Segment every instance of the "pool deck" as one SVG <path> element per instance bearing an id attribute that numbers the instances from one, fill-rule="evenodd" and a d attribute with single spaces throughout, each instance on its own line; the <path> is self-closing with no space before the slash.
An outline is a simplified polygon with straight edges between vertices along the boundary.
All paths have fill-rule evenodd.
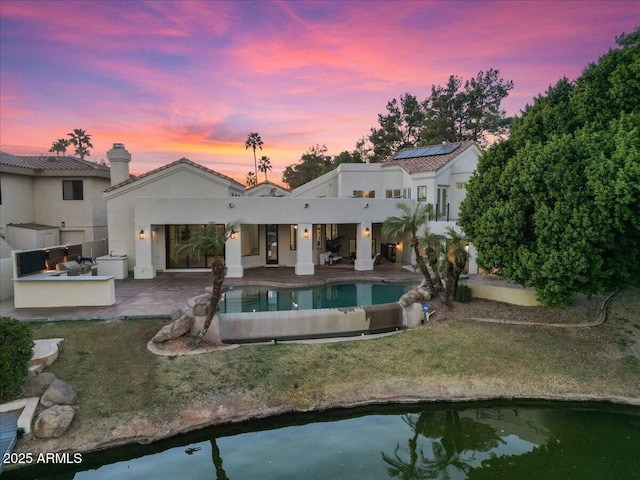
<path id="1" fill-rule="evenodd" d="M 211 277 L 209 272 L 159 272 L 155 278 L 142 280 L 130 278 L 115 281 L 115 290 L 116 304 L 109 306 L 77 307 L 15 308 L 13 297 L 0 302 L 0 315 L 27 321 L 44 321 L 90 319 L 114 319 L 170 317 L 172 309 L 186 309 L 186 303 L 189 298 L 205 293 L 205 288 L 211 285 Z M 261 285 L 284 286 L 306 286 L 321 285 L 328 282 L 364 280 L 385 281 L 415 281 L 417 285 L 423 278 L 420 272 L 414 272 L 398 264 L 384 262 L 370 271 L 355 271 L 352 264 L 342 262 L 332 266 L 316 266 L 314 275 L 304 276 L 295 275 L 294 267 L 259 267 L 245 270 L 243 278 L 227 278 L 223 286 Z M 509 288 L 522 288 L 504 281 L 490 279 L 477 275 L 470 275 L 467 283 L 493 284 Z"/>
<path id="2" fill-rule="evenodd" d="M 159 317 L 169 317 L 175 308 L 185 309 L 187 300 L 195 296 L 205 293 L 205 288 L 211 285 L 211 276 L 209 272 L 160 272 L 155 278 L 143 280 L 130 278 L 115 281 L 116 304 L 110 306 L 78 307 L 16 308 L 12 298 L 0 302 L 0 315 L 27 321 L 43 321 L 89 319 L 117 319 Z M 371 280 L 394 281 L 415 281 L 419 283 L 422 278 L 421 274 L 412 272 L 395 264 L 384 264 L 375 267 L 374 271 L 355 271 L 351 264 L 337 264 L 333 266 L 316 266 L 314 275 L 306 276 L 296 276 L 293 267 L 261 267 L 245 270 L 244 278 L 227 278 L 224 286 L 261 285 L 286 286 L 300 286 L 319 285 L 334 281 Z"/>

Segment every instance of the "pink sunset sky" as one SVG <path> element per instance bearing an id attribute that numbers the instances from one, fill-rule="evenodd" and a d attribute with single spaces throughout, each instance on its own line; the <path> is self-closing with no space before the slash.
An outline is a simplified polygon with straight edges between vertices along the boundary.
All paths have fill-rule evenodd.
<path id="1" fill-rule="evenodd" d="M 377 114 L 385 112 L 386 103 L 408 91 L 422 100 L 429 95 L 432 84 L 444 85 L 452 73 L 466 80 L 481 70 L 498 69 L 502 78 L 514 81 L 514 88 L 503 105 L 509 115 L 516 115 L 539 94 L 564 76 L 572 80 L 616 43 L 615 37 L 640 25 L 640 4 L 637 0 L 581 1 L 325 1 L 56 1 L 0 1 L 0 149 L 16 155 L 46 154 L 52 143 L 78 127 L 92 135 L 91 160 L 100 161 L 114 142 L 124 143 L 133 158 L 129 168 L 139 174 L 184 157 L 242 181 L 254 165 L 252 153 L 243 146 L 249 132 L 259 132 L 265 146 L 259 154 L 269 156 L 274 167 L 268 178 L 279 183 L 284 167 L 297 162 L 309 146 L 326 144 L 331 156 L 350 149 L 377 124 Z"/>

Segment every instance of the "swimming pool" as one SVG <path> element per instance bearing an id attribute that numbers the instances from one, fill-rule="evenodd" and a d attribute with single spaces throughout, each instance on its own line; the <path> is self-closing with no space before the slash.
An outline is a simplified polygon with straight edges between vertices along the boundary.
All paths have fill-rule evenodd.
<path id="1" fill-rule="evenodd" d="M 375 305 L 397 302 L 403 293 L 416 286 L 414 283 L 398 282 L 360 282 L 346 283 L 331 283 L 313 287 L 281 288 L 258 286 L 227 287 L 220 302 L 220 313 L 262 312 L 273 311 L 304 310 Z"/>

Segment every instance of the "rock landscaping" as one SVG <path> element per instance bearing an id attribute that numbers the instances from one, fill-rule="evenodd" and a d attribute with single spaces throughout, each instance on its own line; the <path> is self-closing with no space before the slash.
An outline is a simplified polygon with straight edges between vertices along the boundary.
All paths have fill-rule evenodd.
<path id="1" fill-rule="evenodd" d="M 23 412 L 19 426 L 23 416 L 36 417 L 33 428 L 29 428 L 31 424 L 32 418 L 27 418 L 24 427 L 26 438 L 30 437 L 32 433 L 39 438 L 59 438 L 66 432 L 74 418 L 76 413 L 72 405 L 77 401 L 77 393 L 69 384 L 57 378 L 55 374 L 41 371 L 45 366 L 49 366 L 58 356 L 57 347 L 62 339 L 53 339 L 49 343 L 56 346 L 51 347 L 52 351 L 47 351 L 46 355 L 41 355 L 42 345 L 48 342 L 40 339 L 38 348 L 34 347 L 34 357 L 29 363 L 39 368 L 31 370 L 31 374 L 24 382 L 21 403 L 34 404 Z"/>
<path id="2" fill-rule="evenodd" d="M 37 438 L 54 438 L 61 437 L 69 427 L 75 415 L 74 409 L 68 405 L 55 405 L 41 412 L 35 422 L 33 432 Z"/>

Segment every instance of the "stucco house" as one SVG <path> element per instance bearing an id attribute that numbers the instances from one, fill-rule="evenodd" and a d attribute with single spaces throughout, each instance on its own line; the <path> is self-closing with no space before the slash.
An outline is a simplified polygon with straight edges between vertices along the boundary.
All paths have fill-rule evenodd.
<path id="1" fill-rule="evenodd" d="M 389 216 L 399 214 L 396 205 L 399 198 L 411 205 L 422 201 L 434 204 L 440 215 L 431 229 L 437 232 L 454 223 L 467 181 L 475 168 L 480 151 L 472 141 L 404 150 L 381 164 L 342 164 L 336 169 L 290 192 L 276 185 L 263 183 L 249 189 L 229 177 L 183 158 L 135 178 L 129 176 L 130 153 L 119 143 L 106 153 L 111 165 L 112 185 L 103 193 L 107 204 L 109 249 L 118 255 L 126 255 L 136 278 L 152 278 L 160 271 L 191 271 L 207 269 L 207 258 L 171 257 L 174 246 L 208 223 L 223 224 L 239 220 L 243 227 L 227 242 L 225 254 L 229 277 L 242 277 L 245 269 L 260 266 L 291 266 L 297 275 L 313 275 L 315 266 L 328 260 L 328 247 L 333 247 L 332 258 L 352 259 L 355 270 L 373 270 L 375 253 L 380 253 L 390 261 L 409 262 L 411 253 L 400 241 L 383 239 L 381 233 L 382 222 Z M 341 239 L 340 245 L 329 245 L 326 240 Z"/>
<path id="2" fill-rule="evenodd" d="M 0 151 L 0 234 L 13 249 L 24 249 L 41 248 L 54 245 L 86 242 L 107 238 L 107 207 L 102 193 L 110 184 L 110 167 L 70 156 L 18 156 Z"/>

